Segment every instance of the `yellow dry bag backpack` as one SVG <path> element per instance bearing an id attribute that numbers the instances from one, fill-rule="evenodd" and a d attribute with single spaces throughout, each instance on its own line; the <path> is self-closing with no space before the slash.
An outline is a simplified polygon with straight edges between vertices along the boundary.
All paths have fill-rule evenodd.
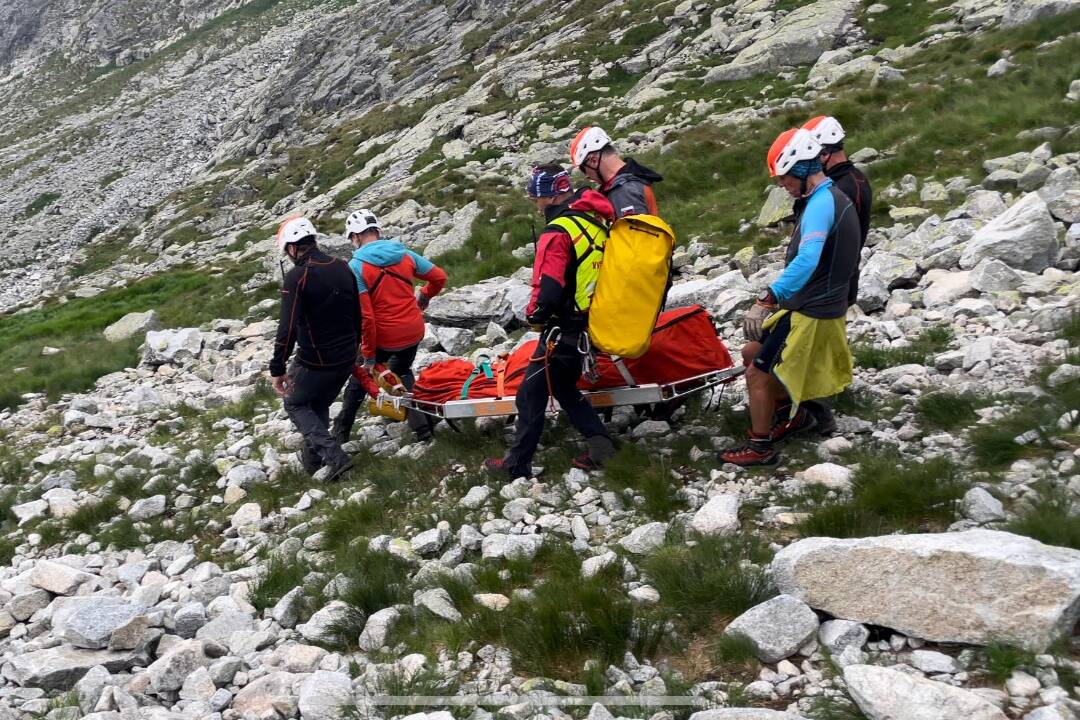
<path id="1" fill-rule="evenodd" d="M 672 256 L 676 241 L 673 229 L 663 220 L 655 215 L 638 214 L 621 217 L 611 226 L 604 249 L 603 259 L 589 311 L 588 332 L 594 346 L 603 352 L 627 358 L 638 358 L 648 350 L 656 320 L 663 307 L 671 270 Z"/>

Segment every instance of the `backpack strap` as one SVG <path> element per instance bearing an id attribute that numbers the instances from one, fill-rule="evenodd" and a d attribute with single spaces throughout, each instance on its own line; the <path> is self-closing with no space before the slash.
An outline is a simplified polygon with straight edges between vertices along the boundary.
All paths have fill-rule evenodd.
<path id="1" fill-rule="evenodd" d="M 413 282 L 398 273 L 381 266 L 371 265 L 379 270 L 379 275 L 368 291 L 372 298 L 374 297 L 374 293 L 381 284 L 383 280 L 387 275 L 395 278 L 406 284 L 412 289 Z"/>
<path id="2" fill-rule="evenodd" d="M 476 365 L 463 385 L 461 392 L 461 399 L 467 399 L 469 391 L 474 380 L 482 374 L 488 379 L 492 379 L 494 375 L 491 366 L 489 362 L 485 360 Z"/>

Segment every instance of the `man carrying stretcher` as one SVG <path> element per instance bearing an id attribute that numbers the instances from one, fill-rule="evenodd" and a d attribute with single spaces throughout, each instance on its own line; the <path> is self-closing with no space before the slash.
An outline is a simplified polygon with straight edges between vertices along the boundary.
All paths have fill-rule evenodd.
<path id="1" fill-rule="evenodd" d="M 507 479 L 532 476 L 531 463 L 544 428 L 544 416 L 551 397 L 556 399 L 574 427 L 585 437 L 588 450 L 573 460 L 573 466 L 587 470 L 599 469 L 615 452 L 611 437 L 597 413 L 577 388 L 588 347 L 588 313 L 600 266 L 607 235 L 606 227 L 614 218 L 613 206 L 603 195 L 588 188 L 573 192 L 569 173 L 556 163 L 533 168 L 527 189 L 528 196 L 548 223 L 538 241 L 532 276 L 532 294 L 526 310 L 527 321 L 542 334 L 516 395 L 517 420 L 513 445 L 504 458 L 489 459 L 484 462 L 485 469 Z"/>

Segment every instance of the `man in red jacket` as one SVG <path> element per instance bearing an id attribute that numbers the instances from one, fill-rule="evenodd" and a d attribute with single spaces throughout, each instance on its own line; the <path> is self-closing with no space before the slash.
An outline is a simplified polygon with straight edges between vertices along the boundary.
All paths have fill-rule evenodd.
<path id="1" fill-rule="evenodd" d="M 356 249 L 349 263 L 357 282 L 362 319 L 361 342 L 362 363 L 369 372 L 378 363 L 386 363 L 389 369 L 399 376 L 407 389 L 411 389 L 414 381 L 412 367 L 419 344 L 425 334 L 425 322 L 422 313 L 432 298 L 442 290 L 447 280 L 445 272 L 425 258 L 407 249 L 399 241 L 381 238 L 377 217 L 370 210 L 362 209 L 352 213 L 346 221 L 346 233 Z M 341 442 L 348 441 L 357 411 L 365 393 L 355 379 L 350 379 L 343 400 L 343 406 L 334 423 L 334 435 Z M 408 424 L 419 440 L 431 439 L 431 427 L 423 413 L 409 412 Z M 426 282 L 414 296 L 414 283 L 417 278 Z"/>
<path id="2" fill-rule="evenodd" d="M 532 276 L 532 293 L 526 312 L 528 323 L 541 330 L 538 346 L 516 395 L 517 419 L 514 443 L 505 457 L 485 460 L 484 468 L 506 479 L 531 476 L 531 463 L 544 428 L 544 418 L 550 397 L 554 396 L 572 424 L 586 439 L 587 451 L 574 459 L 573 466 L 588 470 L 599 469 L 614 453 L 613 441 L 598 414 L 576 387 L 583 370 L 583 354 L 590 306 L 607 236 L 606 225 L 614 219 L 612 204 L 602 195 L 590 189 L 573 192 L 568 172 L 555 163 L 534 169 L 528 185 L 528 195 L 548 223 L 538 241 Z"/>

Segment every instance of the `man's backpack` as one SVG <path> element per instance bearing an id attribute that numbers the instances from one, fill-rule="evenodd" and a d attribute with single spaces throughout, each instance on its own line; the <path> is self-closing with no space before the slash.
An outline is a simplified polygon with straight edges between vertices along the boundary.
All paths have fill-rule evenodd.
<path id="1" fill-rule="evenodd" d="M 675 239 L 674 231 L 664 220 L 654 215 L 639 214 L 622 217 L 612 225 L 605 245 L 603 259 L 589 311 L 588 331 L 593 345 L 603 352 L 627 358 L 639 358 L 648 350 L 656 320 L 663 307 L 670 275 Z"/>

